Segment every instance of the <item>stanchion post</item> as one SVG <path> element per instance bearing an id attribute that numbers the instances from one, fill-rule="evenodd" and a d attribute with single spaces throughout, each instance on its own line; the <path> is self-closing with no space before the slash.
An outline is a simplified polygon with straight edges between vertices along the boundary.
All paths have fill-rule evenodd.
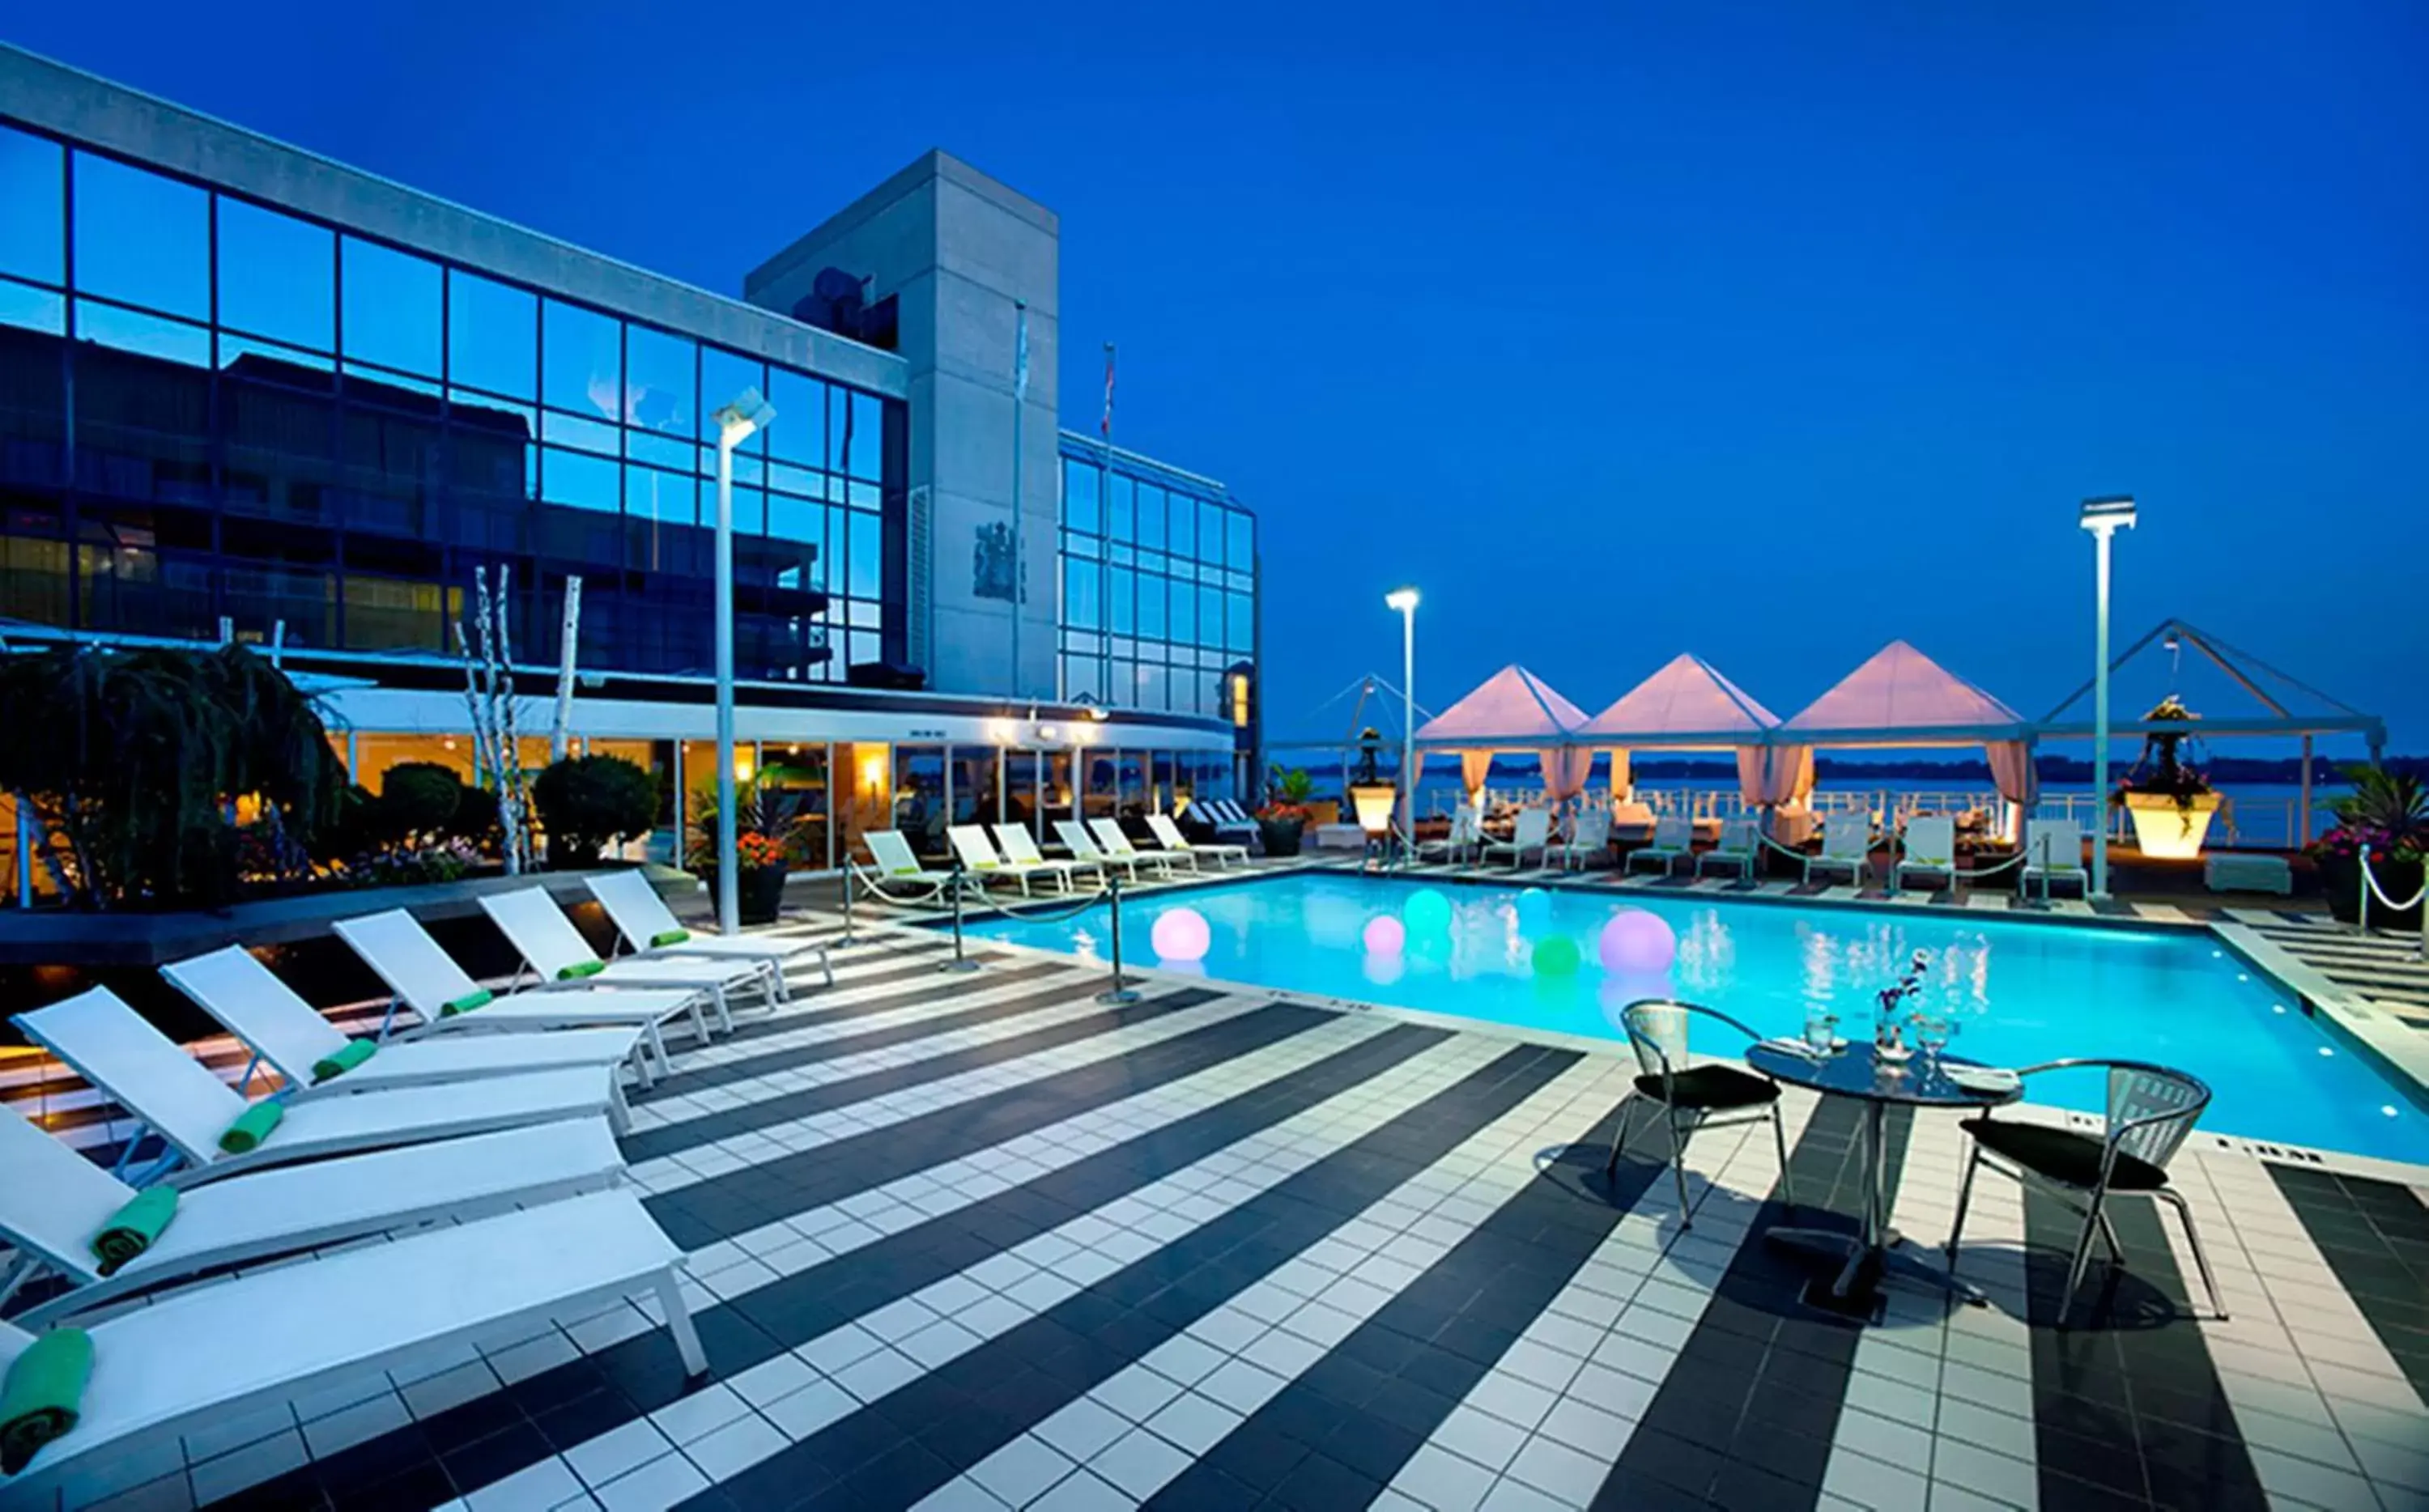
<path id="1" fill-rule="evenodd" d="M 847 854 L 844 858 L 840 877 L 843 895 L 843 933 L 837 944 L 847 945 L 854 944 L 852 901 L 853 896 L 854 869 L 851 857 Z"/>
<path id="2" fill-rule="evenodd" d="M 1096 1002 L 1107 1005 L 1125 1005 L 1139 1002 L 1139 994 L 1127 986 L 1123 973 L 1121 945 L 1120 882 L 1118 875 L 1108 869 L 1106 875 L 1110 922 L 1109 930 L 1112 985 L 1108 990 L 1097 995 Z"/>
<path id="3" fill-rule="evenodd" d="M 953 866 L 950 884 L 952 911 L 953 952 L 951 959 L 940 965 L 939 970 L 946 973 L 960 974 L 980 970 L 980 963 L 967 958 L 965 952 L 963 927 L 965 865 L 957 855 Z"/>

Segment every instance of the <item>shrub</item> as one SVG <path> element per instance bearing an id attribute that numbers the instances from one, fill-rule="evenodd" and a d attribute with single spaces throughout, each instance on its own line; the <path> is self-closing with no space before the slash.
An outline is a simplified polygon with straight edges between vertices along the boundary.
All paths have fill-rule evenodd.
<path id="1" fill-rule="evenodd" d="M 563 759 L 542 771 L 533 783 L 533 797 L 541 827 L 548 837 L 550 864 L 566 867 L 596 864 L 604 846 L 647 833 L 654 824 L 658 809 L 658 784 L 649 772 L 626 759 L 610 756 L 587 756 Z"/>
<path id="2" fill-rule="evenodd" d="M 393 840 L 407 840 L 442 833 L 461 805 L 465 786 L 453 768 L 430 762 L 405 762 L 389 766 L 382 776 L 378 804 L 380 823 Z"/>
<path id="3" fill-rule="evenodd" d="M 493 790 L 478 786 L 466 786 L 460 790 L 458 805 L 453 816 L 441 829 L 445 839 L 464 841 L 480 853 L 494 855 L 502 852 L 503 840 L 498 796 Z"/>

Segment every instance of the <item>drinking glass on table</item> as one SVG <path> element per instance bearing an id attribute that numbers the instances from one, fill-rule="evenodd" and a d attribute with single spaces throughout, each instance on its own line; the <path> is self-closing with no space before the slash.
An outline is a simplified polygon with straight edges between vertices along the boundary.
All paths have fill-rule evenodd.
<path id="1" fill-rule="evenodd" d="M 1837 1016 L 1821 1008 L 1809 1008 L 1805 1020 L 1805 1040 L 1809 1050 L 1818 1057 L 1832 1054 L 1836 1042 Z"/>
<path id="2" fill-rule="evenodd" d="M 1953 1021 L 1942 1013 L 1917 1013 L 1913 1019 L 1916 1042 L 1930 1065 L 1937 1067 L 1942 1053 L 1956 1029 Z"/>

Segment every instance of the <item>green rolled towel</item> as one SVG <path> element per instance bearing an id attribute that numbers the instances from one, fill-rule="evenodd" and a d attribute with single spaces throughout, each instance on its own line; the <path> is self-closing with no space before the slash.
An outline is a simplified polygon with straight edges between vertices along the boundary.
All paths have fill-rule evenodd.
<path id="1" fill-rule="evenodd" d="M 313 1069 L 313 1078 L 316 1084 L 332 1079 L 362 1064 L 376 1053 L 377 1044 L 368 1040 L 353 1040 L 339 1050 L 315 1062 Z"/>
<path id="2" fill-rule="evenodd" d="M 261 1144 L 283 1118 L 283 1104 L 274 1100 L 263 1100 L 251 1105 L 220 1137 L 219 1145 L 222 1151 L 235 1155 L 246 1154 Z"/>
<path id="3" fill-rule="evenodd" d="M 145 1251 L 159 1236 L 174 1214 L 178 1193 L 174 1188 L 154 1187 L 138 1193 L 110 1217 L 93 1238 L 90 1248 L 99 1262 L 99 1273 L 107 1277 Z"/>
<path id="4" fill-rule="evenodd" d="M 899 878 L 907 877 L 917 877 L 920 875 L 920 868 L 917 866 L 894 867 L 888 875 Z"/>
<path id="5" fill-rule="evenodd" d="M 663 947 L 686 943 L 692 936 L 687 929 L 677 928 L 661 931 L 652 936 L 649 944 L 653 948 Z"/>
<path id="6" fill-rule="evenodd" d="M 441 1005 L 440 1016 L 444 1018 L 472 1011 L 493 1001 L 494 995 L 488 989 L 477 988 L 471 992 L 449 1000 Z"/>
<path id="7" fill-rule="evenodd" d="M 0 1389 L 0 1473 L 14 1475 L 24 1471 L 41 1449 L 72 1431 L 80 1419 L 80 1402 L 91 1372 L 93 1350 L 90 1335 L 81 1329 L 57 1329 L 40 1336 L 11 1363 Z"/>
<path id="8" fill-rule="evenodd" d="M 598 975 L 605 969 L 605 963 L 598 961 L 589 961 L 563 966 L 556 974 L 556 979 L 562 981 L 576 980 Z"/>

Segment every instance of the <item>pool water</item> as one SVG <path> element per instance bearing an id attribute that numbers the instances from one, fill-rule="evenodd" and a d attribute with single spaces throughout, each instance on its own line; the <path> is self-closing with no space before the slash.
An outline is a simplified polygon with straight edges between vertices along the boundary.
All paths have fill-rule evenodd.
<path id="1" fill-rule="evenodd" d="M 2069 1057 L 2138 1059 L 2183 1068 L 2214 1091 L 2204 1130 L 2429 1164 L 2429 1118 L 2356 1050 L 2302 1014 L 2295 999 L 2202 934 L 1958 916 L 1936 912 L 1812 908 L 1694 897 L 1538 891 L 1521 909 L 1519 890 L 1334 875 L 1297 875 L 1132 898 L 1123 906 L 1124 949 L 1129 961 L 1297 993 L 1422 1010 L 1523 1028 L 1624 1040 L 1619 1011 L 1635 998 L 1668 994 L 1719 1008 L 1765 1034 L 1800 1035 L 1809 1006 L 1826 1005 L 1852 1039 L 1870 1035 L 1875 996 L 1920 948 L 1928 958 L 1918 1006 L 1942 1012 L 1957 1025 L 1950 1053 L 2017 1067 Z M 1656 914 L 1676 936 L 1675 961 L 1659 976 L 1620 976 L 1603 970 L 1596 947 L 1605 924 L 1626 909 Z M 967 925 L 971 934 L 1101 960 L 1108 920 L 1101 904 L 1062 923 L 998 916 Z M 1432 890 L 1450 904 L 1447 931 L 1412 929 L 1398 953 L 1370 952 L 1363 940 L 1370 920 L 1399 916 L 1419 890 Z M 1159 916 L 1192 909 L 1209 925 L 1209 945 L 1200 962 L 1159 961 L 1150 944 Z M 2033 1099 L 2099 1113 L 2104 1088 L 2096 1073 L 2035 1077 Z M 1557 934 L 1575 942 L 1582 963 L 1571 975 L 1537 975 L 1532 964 L 1539 943 Z"/>

